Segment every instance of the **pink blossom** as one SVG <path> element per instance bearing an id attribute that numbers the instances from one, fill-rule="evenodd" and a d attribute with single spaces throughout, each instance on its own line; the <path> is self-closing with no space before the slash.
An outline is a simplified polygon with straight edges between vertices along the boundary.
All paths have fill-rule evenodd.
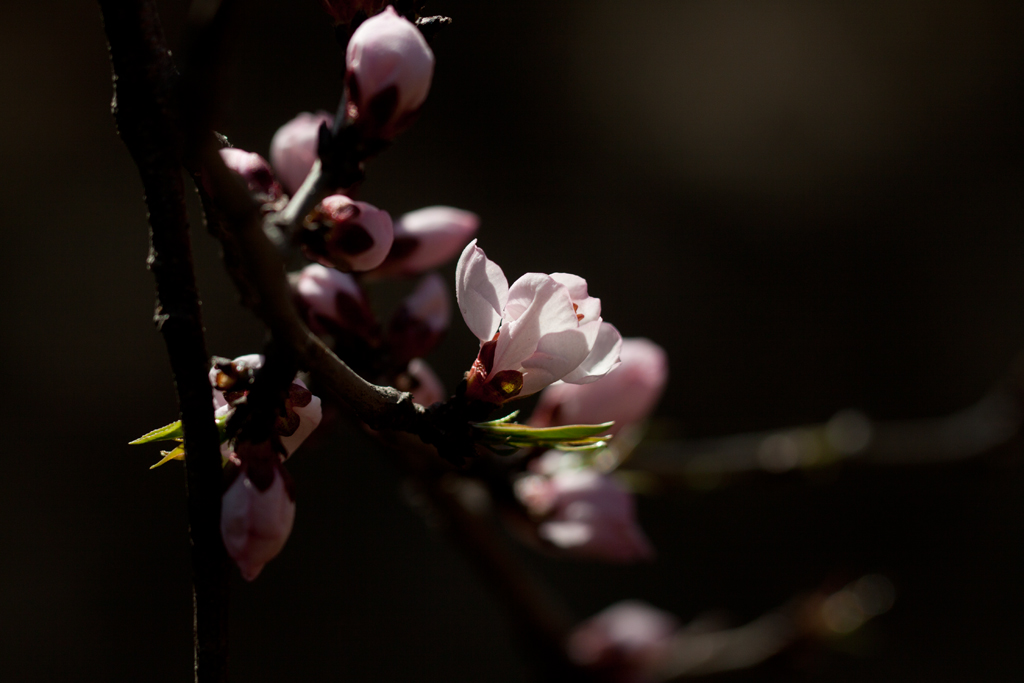
<path id="1" fill-rule="evenodd" d="M 509 287 L 500 267 L 488 259 L 475 240 L 468 244 L 458 262 L 456 276 L 459 307 L 468 326 L 481 342 L 480 352 L 469 373 L 467 395 L 475 399 L 499 404 L 512 398 L 530 395 L 561 379 L 575 384 L 595 381 L 617 365 L 620 336 L 617 330 L 600 318 L 600 300 L 588 295 L 585 280 L 574 275 L 527 273 Z"/>
<path id="2" fill-rule="evenodd" d="M 393 242 L 392 221 L 388 213 L 364 202 L 355 201 L 346 196 L 338 194 L 327 197 L 314 210 L 307 219 L 307 227 L 302 236 L 304 248 L 308 256 L 324 265 L 347 271 L 361 272 L 373 269 L 381 263 L 387 255 Z"/>
<path id="3" fill-rule="evenodd" d="M 538 520 L 537 535 L 552 545 L 575 557 L 626 563 L 653 558 L 653 549 L 637 523 L 632 495 L 610 477 L 589 469 L 564 469 L 549 476 L 530 474 L 520 478 L 515 485 L 517 496 L 532 516 Z"/>
<path id="4" fill-rule="evenodd" d="M 434 56 L 421 33 L 414 25 L 389 6 L 382 12 L 364 21 L 351 36 L 346 53 L 346 82 L 355 111 L 354 120 L 372 136 L 388 140 L 409 125 L 425 100 L 429 91 L 434 67 Z"/>
<path id="5" fill-rule="evenodd" d="M 270 160 L 285 189 L 290 193 L 294 193 L 302 184 L 309 173 L 318 157 L 319 128 L 323 122 L 329 127 L 333 125 L 333 117 L 326 112 L 321 111 L 316 113 L 303 112 L 277 130 L 272 139 L 270 149 Z"/>
<path id="6" fill-rule="evenodd" d="M 394 223 L 394 241 L 390 252 L 384 262 L 372 274 L 376 276 L 391 275 L 409 276 L 440 266 L 456 256 L 477 231 L 480 219 L 473 213 L 446 206 L 432 206 L 405 214 Z"/>
<path id="7" fill-rule="evenodd" d="M 612 680 L 622 683 L 638 683 L 654 680 L 656 672 L 669 654 L 672 639 L 679 626 L 677 620 L 671 615 L 640 601 L 624 601 L 612 605 L 577 627 L 570 636 L 568 643 L 569 656 L 578 664 L 605 672 Z"/>
<path id="8" fill-rule="evenodd" d="M 406 371 L 413 381 L 410 390 L 413 396 L 413 400 L 423 406 L 428 406 L 445 400 L 447 396 L 443 383 L 423 359 L 415 358 L 409 361 Z"/>
<path id="9" fill-rule="evenodd" d="M 422 279 L 412 294 L 406 298 L 389 325 L 388 338 L 395 361 L 401 363 L 413 358 L 425 355 L 434 348 L 449 326 L 451 317 L 450 295 L 441 276 L 436 273 L 431 273 Z"/>
<path id="10" fill-rule="evenodd" d="M 321 400 L 312 394 L 301 379 L 296 378 L 289 388 L 282 411 L 277 418 L 275 430 L 288 457 L 292 454 L 318 426 L 322 418 Z M 222 417 L 231 413 L 233 403 L 247 394 L 255 374 L 263 365 L 264 357 L 259 354 L 249 354 L 230 361 L 225 359 L 215 362 L 209 373 L 211 384 L 214 388 L 213 397 L 216 417 Z"/>
<path id="11" fill-rule="evenodd" d="M 281 198 L 283 191 L 266 160 L 258 154 L 249 152 L 236 148 L 225 148 L 218 151 L 226 166 L 241 176 L 246 183 L 250 192 L 260 196 L 266 202 L 274 202 Z"/>
<path id="12" fill-rule="evenodd" d="M 304 311 L 311 330 L 318 335 L 329 334 L 337 337 L 347 332 L 365 338 L 371 338 L 377 335 L 377 323 L 365 295 L 353 276 L 319 264 L 310 264 L 301 271 L 295 283 L 295 290 L 300 303 L 300 309 Z"/>
<path id="13" fill-rule="evenodd" d="M 582 385 L 556 383 L 544 390 L 530 421 L 531 425 L 541 427 L 568 424 L 591 424 L 614 421 L 615 425 L 609 431 L 615 433 L 647 418 L 661 397 L 668 379 L 667 355 L 660 346 L 645 338 L 626 338 L 621 343 L 620 365 L 606 375 L 601 381 Z"/>
<path id="14" fill-rule="evenodd" d="M 236 563 L 247 581 L 253 581 L 264 566 L 281 551 L 291 531 L 295 514 L 294 490 L 289 476 L 269 442 L 256 445 L 246 443 L 240 444 L 231 459 L 237 476 L 222 496 L 221 533 L 228 554 Z"/>

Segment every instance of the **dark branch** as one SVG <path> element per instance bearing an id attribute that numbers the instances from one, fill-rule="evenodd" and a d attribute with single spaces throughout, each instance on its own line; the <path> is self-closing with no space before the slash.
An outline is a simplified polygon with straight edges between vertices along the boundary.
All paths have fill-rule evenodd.
<path id="1" fill-rule="evenodd" d="M 151 230 L 151 248 L 148 263 L 158 286 L 155 320 L 165 340 L 175 380 L 185 438 L 189 520 L 192 545 L 195 621 L 195 681 L 203 683 L 226 680 L 227 640 L 227 559 L 219 530 L 222 484 L 219 438 L 213 417 L 212 392 L 207 376 L 207 356 L 191 254 L 174 94 L 178 79 L 153 1 L 100 0 L 115 79 L 114 113 L 120 135 L 138 167 L 144 189 Z"/>

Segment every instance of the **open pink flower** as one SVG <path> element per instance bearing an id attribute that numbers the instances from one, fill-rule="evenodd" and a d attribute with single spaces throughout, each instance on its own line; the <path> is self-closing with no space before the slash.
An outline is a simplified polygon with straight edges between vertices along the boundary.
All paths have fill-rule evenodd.
<path id="1" fill-rule="evenodd" d="M 458 303 L 467 325 L 481 342 L 480 352 L 469 373 L 467 395 L 475 399 L 498 404 L 515 397 L 528 396 L 561 379 L 573 383 L 587 383 L 597 380 L 617 365 L 621 337 L 615 328 L 601 319 L 600 299 L 588 296 L 585 279 L 569 274 L 526 273 L 510 287 L 500 267 L 488 259 L 475 240 L 468 244 L 459 260 L 456 273 Z"/>
<path id="2" fill-rule="evenodd" d="M 312 168 L 318 157 L 319 127 L 325 122 L 329 127 L 333 125 L 333 117 L 325 111 L 315 113 L 303 112 L 277 130 L 272 139 L 270 149 L 270 160 L 277 175 L 284 187 L 289 193 L 293 193 L 300 187 Z"/>
<path id="3" fill-rule="evenodd" d="M 388 140 L 409 125 L 424 102 L 430 89 L 434 65 L 434 56 L 420 31 L 390 6 L 382 12 L 364 21 L 351 36 L 346 53 L 346 81 L 355 110 L 355 122 L 373 136 Z"/>
<path id="4" fill-rule="evenodd" d="M 276 421 L 275 430 L 288 457 L 292 454 L 318 426 L 322 418 L 321 400 L 312 394 L 301 379 L 296 378 L 290 387 L 283 408 Z M 233 410 L 232 403 L 247 394 L 256 371 L 262 367 L 265 358 L 259 354 L 249 354 L 230 361 L 225 359 L 215 362 L 209 373 L 210 381 L 214 388 L 213 397 L 216 417 L 223 417 Z M 231 444 L 224 444 L 221 450 L 230 452 Z"/>
<path id="5" fill-rule="evenodd" d="M 232 455 L 230 467 L 236 477 L 222 496 L 221 533 L 228 554 L 236 563 L 247 581 L 254 580 L 265 564 L 275 557 L 283 547 L 292 529 L 295 513 L 295 499 L 293 485 L 277 454 L 269 442 L 259 444 L 241 443 Z"/>
<path id="6" fill-rule="evenodd" d="M 364 202 L 355 201 L 344 195 L 337 194 L 326 197 L 307 218 L 302 236 L 303 245 L 308 257 L 326 266 L 348 271 L 362 272 L 375 268 L 386 258 L 393 241 L 393 229 L 390 214 Z"/>
<path id="7" fill-rule="evenodd" d="M 614 604 L 578 626 L 569 637 L 568 653 L 576 663 L 605 673 L 609 679 L 618 683 L 639 683 L 656 680 L 656 672 L 669 654 L 673 636 L 679 628 L 678 622 L 672 615 L 639 601 L 630 600 Z"/>
<path id="8" fill-rule="evenodd" d="M 614 421 L 614 425 L 609 432 L 616 433 L 647 418 L 661 397 L 668 379 L 668 366 L 666 353 L 660 346 L 645 338 L 625 338 L 621 345 L 620 364 L 600 381 L 583 385 L 556 383 L 545 389 L 530 420 L 531 426 L 542 427 L 569 424 L 590 424 Z"/>
<path id="9" fill-rule="evenodd" d="M 575 557 L 625 563 L 650 559 L 654 554 L 649 542 L 637 523 L 632 495 L 609 476 L 584 468 L 558 470 L 550 476 L 530 474 L 520 478 L 515 485 L 516 494 L 533 518 L 538 519 L 537 534 L 543 540 Z"/>
<path id="10" fill-rule="evenodd" d="M 473 213 L 446 206 L 431 206 L 405 214 L 394 222 L 394 239 L 392 247 L 386 259 L 372 274 L 376 276 L 397 275 L 409 276 L 440 266 L 456 256 L 477 231 L 480 219 Z"/>

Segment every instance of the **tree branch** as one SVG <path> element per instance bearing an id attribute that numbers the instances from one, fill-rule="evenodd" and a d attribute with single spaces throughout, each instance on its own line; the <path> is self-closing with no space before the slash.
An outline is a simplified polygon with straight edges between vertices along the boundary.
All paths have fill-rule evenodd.
<path id="1" fill-rule="evenodd" d="M 113 69 L 115 86 L 114 113 L 120 135 L 138 167 L 144 189 L 151 230 L 151 247 L 148 263 L 157 284 L 156 323 L 165 340 L 176 385 L 185 440 L 189 522 L 192 546 L 194 612 L 195 680 L 199 683 L 226 681 L 227 643 L 227 558 L 220 535 L 219 522 L 223 484 L 218 433 L 213 419 L 212 392 L 207 376 L 208 362 L 192 261 L 174 99 L 177 76 L 153 1 L 100 0 Z"/>

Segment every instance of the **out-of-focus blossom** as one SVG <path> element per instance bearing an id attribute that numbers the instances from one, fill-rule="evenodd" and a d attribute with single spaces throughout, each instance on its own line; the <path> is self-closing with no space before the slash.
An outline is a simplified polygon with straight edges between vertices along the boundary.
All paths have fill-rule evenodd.
<path id="1" fill-rule="evenodd" d="M 323 122 L 329 127 L 333 125 L 333 116 L 323 111 L 315 113 L 303 112 L 277 130 L 272 139 L 270 149 L 270 161 L 284 187 L 290 194 L 295 192 L 302 184 L 318 157 L 319 128 Z"/>
<path id="2" fill-rule="evenodd" d="M 405 214 L 394 223 L 394 239 L 392 247 L 385 261 L 373 272 L 373 276 L 412 275 L 443 265 L 458 254 L 477 231 L 480 219 L 471 212 L 444 206 L 432 206 Z"/>
<path id="3" fill-rule="evenodd" d="M 322 0 L 323 6 L 333 19 L 336 25 L 346 26 L 351 23 L 358 11 L 368 16 L 375 14 L 388 4 L 387 0 Z"/>
<path id="4" fill-rule="evenodd" d="M 468 376 L 467 396 L 495 404 L 534 393 L 560 379 L 574 383 L 588 383 L 598 379 L 617 365 L 621 337 L 616 329 L 601 319 L 600 300 L 588 295 L 584 279 L 568 274 L 526 273 L 510 287 L 500 267 L 488 259 L 474 239 L 462 252 L 456 271 L 457 296 L 461 313 L 468 326 L 481 342 L 481 348 Z"/>
<path id="5" fill-rule="evenodd" d="M 609 431 L 614 434 L 647 418 L 661 397 L 668 379 L 667 355 L 660 346 L 645 338 L 627 338 L 621 341 L 620 364 L 599 381 L 582 385 L 569 384 L 564 382 L 555 383 L 544 390 L 530 420 L 531 426 L 542 427 L 570 424 L 593 424 L 614 421 L 614 425 Z"/>
<path id="6" fill-rule="evenodd" d="M 362 272 L 373 269 L 383 261 L 391 247 L 393 239 L 392 221 L 388 213 L 364 202 L 355 201 L 342 194 L 326 197 L 306 219 L 302 240 L 306 255 L 326 266 L 346 271 Z"/>
<path id="7" fill-rule="evenodd" d="M 537 535 L 554 546 L 576 557 L 626 563 L 653 558 L 653 549 L 637 523 L 632 495 L 610 477 L 589 469 L 566 469 L 554 472 L 551 476 L 528 474 L 515 482 L 515 493 L 532 517 L 538 520 Z"/>
<path id="8" fill-rule="evenodd" d="M 230 473 L 236 477 L 222 496 L 221 533 L 228 554 L 236 563 L 247 581 L 254 580 L 266 563 L 275 557 L 283 547 L 292 529 L 295 513 L 294 488 L 291 479 L 270 442 L 256 444 L 240 443 L 230 458 Z"/>
<path id="9" fill-rule="evenodd" d="M 301 271 L 295 282 L 295 290 L 310 329 L 317 334 L 329 334 L 336 337 L 347 332 L 365 339 L 375 338 L 378 333 L 378 325 L 363 291 L 352 275 L 318 264 L 310 264 Z"/>
<path id="10" fill-rule="evenodd" d="M 639 683 L 655 680 L 653 675 L 668 656 L 673 636 L 680 626 L 673 616 L 640 601 L 624 601 L 612 605 L 577 627 L 568 640 L 568 654 L 577 664 L 601 671 L 616 683 Z"/>
<path id="11" fill-rule="evenodd" d="M 265 203 L 275 202 L 281 198 L 283 194 L 282 188 L 275 177 L 268 162 L 258 154 L 249 152 L 236 148 L 224 148 L 218 151 L 227 167 L 241 176 L 246 183 L 249 190 Z"/>
<path id="12" fill-rule="evenodd" d="M 415 358 L 409 361 L 406 372 L 411 381 L 407 390 L 412 393 L 414 401 L 425 407 L 445 400 L 447 396 L 443 383 L 426 362 L 419 358 Z"/>
<path id="13" fill-rule="evenodd" d="M 311 393 L 301 379 L 296 378 L 290 386 L 281 411 L 276 418 L 275 431 L 289 457 L 318 426 L 322 417 L 321 400 Z M 247 394 L 257 370 L 263 366 L 264 356 L 257 354 L 249 354 L 230 361 L 222 358 L 214 363 L 209 374 L 211 384 L 214 388 L 213 397 L 216 417 L 227 416 L 233 409 L 232 404 Z"/>
<path id="14" fill-rule="evenodd" d="M 410 125 L 426 98 L 430 88 L 434 65 L 434 56 L 419 29 L 389 6 L 382 12 L 363 22 L 351 36 L 346 53 L 346 79 L 355 121 L 370 136 L 389 140 Z"/>
<path id="15" fill-rule="evenodd" d="M 407 297 L 392 319 L 389 325 L 388 338 L 395 361 L 401 363 L 427 354 L 434 348 L 450 324 L 451 314 L 450 298 L 443 279 L 436 273 L 432 273 L 423 278 L 411 295 Z"/>

